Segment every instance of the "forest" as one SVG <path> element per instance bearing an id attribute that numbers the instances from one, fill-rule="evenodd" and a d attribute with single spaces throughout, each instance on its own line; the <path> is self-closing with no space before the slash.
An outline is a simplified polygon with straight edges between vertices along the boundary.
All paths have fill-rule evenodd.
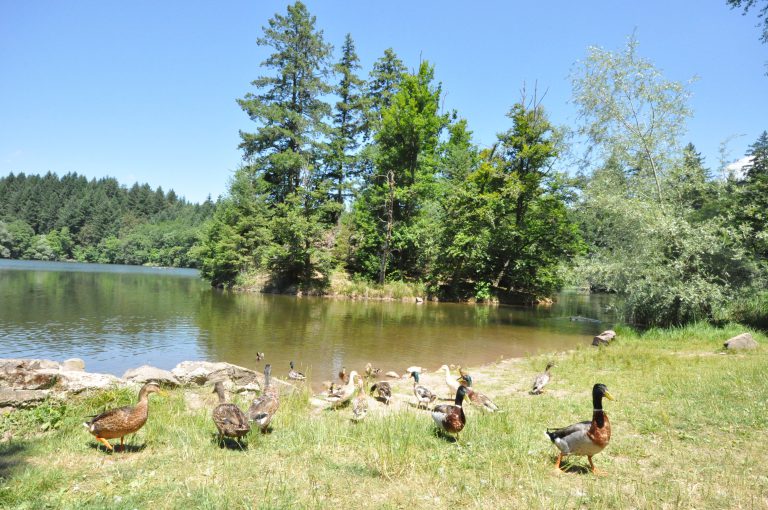
<path id="1" fill-rule="evenodd" d="M 146 265 L 174 267 L 197 267 L 199 261 L 195 258 L 191 249 L 196 242 L 202 223 L 212 215 L 215 205 L 210 199 L 202 204 L 192 204 L 177 196 L 173 190 L 152 189 L 148 184 L 135 184 L 129 188 L 122 186 L 113 178 L 91 179 L 72 173 L 60 177 L 49 172 L 45 176 L 18 174 L 11 174 L 0 179 L 0 258 L 27 259 L 57 261 L 71 260 L 96 263 Z"/>
<path id="2" fill-rule="evenodd" d="M 717 168 L 709 168 L 695 145 L 684 138 L 690 109 L 690 84 L 671 80 L 640 54 L 634 35 L 617 51 L 591 46 L 571 71 L 572 99 L 579 112 L 576 126 L 553 125 L 545 111 L 545 94 L 522 83 L 519 97 L 510 99 L 507 128 L 489 148 L 474 143 L 471 128 L 458 111 L 444 111 L 444 94 L 435 69 L 426 59 L 410 70 L 392 49 L 385 49 L 365 76 L 351 33 L 335 52 L 305 5 L 299 1 L 269 19 L 257 43 L 271 51 L 239 105 L 255 126 L 238 134 L 243 163 L 228 183 L 228 192 L 215 203 L 191 204 L 146 185 L 126 189 L 110 178 L 90 182 L 78 175 L 10 176 L 0 180 L 0 257 L 197 267 L 214 287 L 249 287 L 256 280 L 262 290 L 311 294 L 327 293 L 335 274 L 363 284 L 419 283 L 428 297 L 443 300 L 529 304 L 545 302 L 564 285 L 617 294 L 622 320 L 639 325 L 677 325 L 699 321 L 737 321 L 768 327 L 768 235 L 765 228 L 768 205 L 768 133 L 764 132 L 749 146 L 745 167 L 729 167 L 725 153 Z"/>

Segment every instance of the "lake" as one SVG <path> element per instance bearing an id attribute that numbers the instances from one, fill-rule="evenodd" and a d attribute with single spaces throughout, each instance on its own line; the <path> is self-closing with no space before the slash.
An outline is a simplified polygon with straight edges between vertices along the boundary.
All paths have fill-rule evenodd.
<path id="1" fill-rule="evenodd" d="M 84 359 L 87 371 L 111 373 L 120 376 L 128 369 L 145 364 L 170 369 L 183 360 L 225 361 L 262 371 L 264 363 L 272 363 L 275 376 L 285 377 L 291 360 L 315 382 L 332 379 L 341 368 L 362 371 L 368 361 L 384 371 L 394 370 L 401 374 L 410 364 L 436 369 L 444 363 L 472 366 L 500 359 L 567 349 L 591 342 L 592 336 L 613 325 L 613 316 L 606 312 L 607 296 L 562 292 L 553 306 L 521 307 L 434 303 L 361 301 L 228 292 L 212 289 L 194 270 L 91 264 L 0 260 L 0 358 Z M 589 317 L 603 322 L 571 321 L 570 316 Z M 256 362 L 256 351 L 266 352 L 265 361 Z"/>

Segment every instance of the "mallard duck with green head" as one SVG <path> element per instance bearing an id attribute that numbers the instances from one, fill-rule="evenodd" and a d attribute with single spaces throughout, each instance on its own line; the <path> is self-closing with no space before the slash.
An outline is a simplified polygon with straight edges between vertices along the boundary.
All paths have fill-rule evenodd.
<path id="1" fill-rule="evenodd" d="M 413 392 L 417 400 L 417 408 L 420 408 L 423 403 L 425 408 L 436 399 L 437 395 L 427 388 L 419 384 L 420 373 L 417 371 L 412 371 L 410 375 L 414 380 Z"/>
<path id="2" fill-rule="evenodd" d="M 593 456 L 601 452 L 609 443 L 611 436 L 611 426 L 607 415 L 603 409 L 602 398 L 613 399 L 606 386 L 598 383 L 594 385 L 592 392 L 593 406 L 593 415 L 591 421 L 584 421 L 560 429 L 547 429 L 546 433 L 550 440 L 557 446 L 560 451 L 554 468 L 559 472 L 562 459 L 565 455 L 580 455 L 587 456 L 590 467 L 593 473 L 598 474 L 592 460 Z"/>
<path id="3" fill-rule="evenodd" d="M 305 374 L 296 370 L 295 371 L 294 362 L 290 360 L 289 366 L 290 364 L 290 369 L 288 373 L 288 377 L 291 379 L 296 380 L 305 380 L 306 378 Z"/>
<path id="4" fill-rule="evenodd" d="M 149 395 L 153 393 L 163 393 L 157 383 L 149 382 L 139 390 L 138 403 L 134 406 L 125 406 L 106 411 L 94 417 L 90 421 L 83 423 L 90 433 L 110 451 L 115 450 L 106 439 L 120 438 L 120 445 L 118 451 L 124 451 L 124 436 L 134 433 L 143 427 L 147 420 Z"/>
<path id="5" fill-rule="evenodd" d="M 459 379 L 459 383 L 460 383 L 467 388 L 467 397 L 472 404 L 490 412 L 495 412 L 499 410 L 498 406 L 488 397 L 484 394 L 472 388 L 473 381 L 472 376 L 465 371 Z"/>
<path id="6" fill-rule="evenodd" d="M 466 423 L 466 417 L 463 408 L 463 401 L 467 393 L 468 388 L 465 386 L 460 386 L 456 393 L 455 400 L 453 405 L 449 404 L 435 405 L 432 411 L 432 417 L 438 427 L 446 433 L 455 435 L 457 442 L 459 438 L 459 434 L 463 429 Z"/>

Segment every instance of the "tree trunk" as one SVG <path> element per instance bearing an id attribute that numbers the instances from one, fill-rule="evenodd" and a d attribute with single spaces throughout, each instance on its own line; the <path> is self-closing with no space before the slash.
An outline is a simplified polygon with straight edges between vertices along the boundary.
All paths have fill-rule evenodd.
<path id="1" fill-rule="evenodd" d="M 385 205 L 386 211 L 386 229 L 385 240 L 382 249 L 379 276 L 379 283 L 384 284 L 386 276 L 387 263 L 391 252 L 391 242 L 393 226 L 394 192 L 395 183 L 394 180 L 394 173 L 391 169 L 387 174 L 388 193 Z"/>

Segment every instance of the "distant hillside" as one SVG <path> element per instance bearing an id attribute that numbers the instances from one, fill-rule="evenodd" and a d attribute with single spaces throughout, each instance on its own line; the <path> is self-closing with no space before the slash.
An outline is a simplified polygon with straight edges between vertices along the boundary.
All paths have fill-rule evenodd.
<path id="1" fill-rule="evenodd" d="M 0 178 L 0 257 L 7 258 L 46 260 L 75 260 L 89 262 L 186 267 L 197 267 L 197 259 L 189 252 L 197 240 L 200 227 L 213 213 L 216 205 L 209 199 L 201 204 L 192 204 L 177 196 L 173 189 L 165 193 L 162 188 L 153 189 L 147 184 L 134 184 L 129 188 L 110 177 L 89 180 L 75 173 L 69 173 L 60 178 L 51 172 L 43 176 L 20 173 Z"/>

